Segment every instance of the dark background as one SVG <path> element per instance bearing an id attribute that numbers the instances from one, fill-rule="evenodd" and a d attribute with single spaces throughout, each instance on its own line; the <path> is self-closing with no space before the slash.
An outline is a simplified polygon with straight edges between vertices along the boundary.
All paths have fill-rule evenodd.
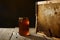
<path id="1" fill-rule="evenodd" d="M 35 24 L 35 2 L 39 1 L 39 0 L 0 0 L 0 27 L 15 27 L 18 26 L 18 19 L 19 17 L 29 17 L 30 20 L 30 27 L 34 27 L 34 24 Z M 41 1 L 41 0 L 40 0 Z M 42 1 L 43 1 L 43 0 Z"/>

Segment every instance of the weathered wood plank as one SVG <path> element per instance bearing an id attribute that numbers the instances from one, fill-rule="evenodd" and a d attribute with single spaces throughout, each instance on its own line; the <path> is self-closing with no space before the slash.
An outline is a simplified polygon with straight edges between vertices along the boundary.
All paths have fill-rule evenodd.
<path id="1" fill-rule="evenodd" d="M 42 31 L 48 36 L 54 37 L 52 36 L 56 37 L 60 37 L 60 2 L 56 1 L 41 1 L 40 3 L 39 1 L 37 5 L 38 7 L 37 11 L 38 9 L 37 14 L 37 32 L 41 32 Z"/>
<path id="2" fill-rule="evenodd" d="M 32 31 L 34 31 L 34 28 L 32 28 L 31 27 L 30 32 L 32 32 L 30 35 L 31 36 L 23 36 L 19 35 L 18 30 L 20 29 L 16 28 L 0 28 L 0 40 L 60 40 L 59 38 L 52 38 L 48 37 L 41 33 L 37 34 L 33 33 Z"/>
<path id="3" fill-rule="evenodd" d="M 15 29 L 4 28 L 0 28 L 0 40 L 9 40 L 9 39 L 11 35 L 14 30 Z"/>
<path id="4" fill-rule="evenodd" d="M 19 33 L 13 32 L 13 34 L 11 40 L 30 40 L 30 39 L 23 36 L 20 36 Z"/>

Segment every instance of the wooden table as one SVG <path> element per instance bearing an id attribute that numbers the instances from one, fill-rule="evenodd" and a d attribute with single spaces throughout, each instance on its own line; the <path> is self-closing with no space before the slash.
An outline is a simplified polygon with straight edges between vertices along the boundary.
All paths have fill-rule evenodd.
<path id="1" fill-rule="evenodd" d="M 30 28 L 31 33 L 30 31 L 31 35 L 29 36 L 23 36 L 19 35 L 18 30 L 20 29 L 16 28 L 0 28 L 0 40 L 53 40 L 57 38 L 50 38 L 40 34 L 39 36 L 39 34 L 35 34 L 34 31 L 34 29 L 32 28 Z"/>

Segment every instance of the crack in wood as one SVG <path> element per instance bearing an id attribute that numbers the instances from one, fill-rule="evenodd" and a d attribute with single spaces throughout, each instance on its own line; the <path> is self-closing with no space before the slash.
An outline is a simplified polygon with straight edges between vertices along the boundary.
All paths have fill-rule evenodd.
<path id="1" fill-rule="evenodd" d="M 14 31 L 13 31 L 9 39 L 10 40 L 11 40 L 12 36 Z"/>

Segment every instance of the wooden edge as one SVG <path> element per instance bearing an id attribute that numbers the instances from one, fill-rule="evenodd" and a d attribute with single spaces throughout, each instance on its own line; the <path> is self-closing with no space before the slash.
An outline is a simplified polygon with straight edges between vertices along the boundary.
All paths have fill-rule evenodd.
<path id="1" fill-rule="evenodd" d="M 43 4 L 45 4 L 56 3 L 60 3 L 60 1 L 39 1 L 35 3 L 38 5 Z"/>

